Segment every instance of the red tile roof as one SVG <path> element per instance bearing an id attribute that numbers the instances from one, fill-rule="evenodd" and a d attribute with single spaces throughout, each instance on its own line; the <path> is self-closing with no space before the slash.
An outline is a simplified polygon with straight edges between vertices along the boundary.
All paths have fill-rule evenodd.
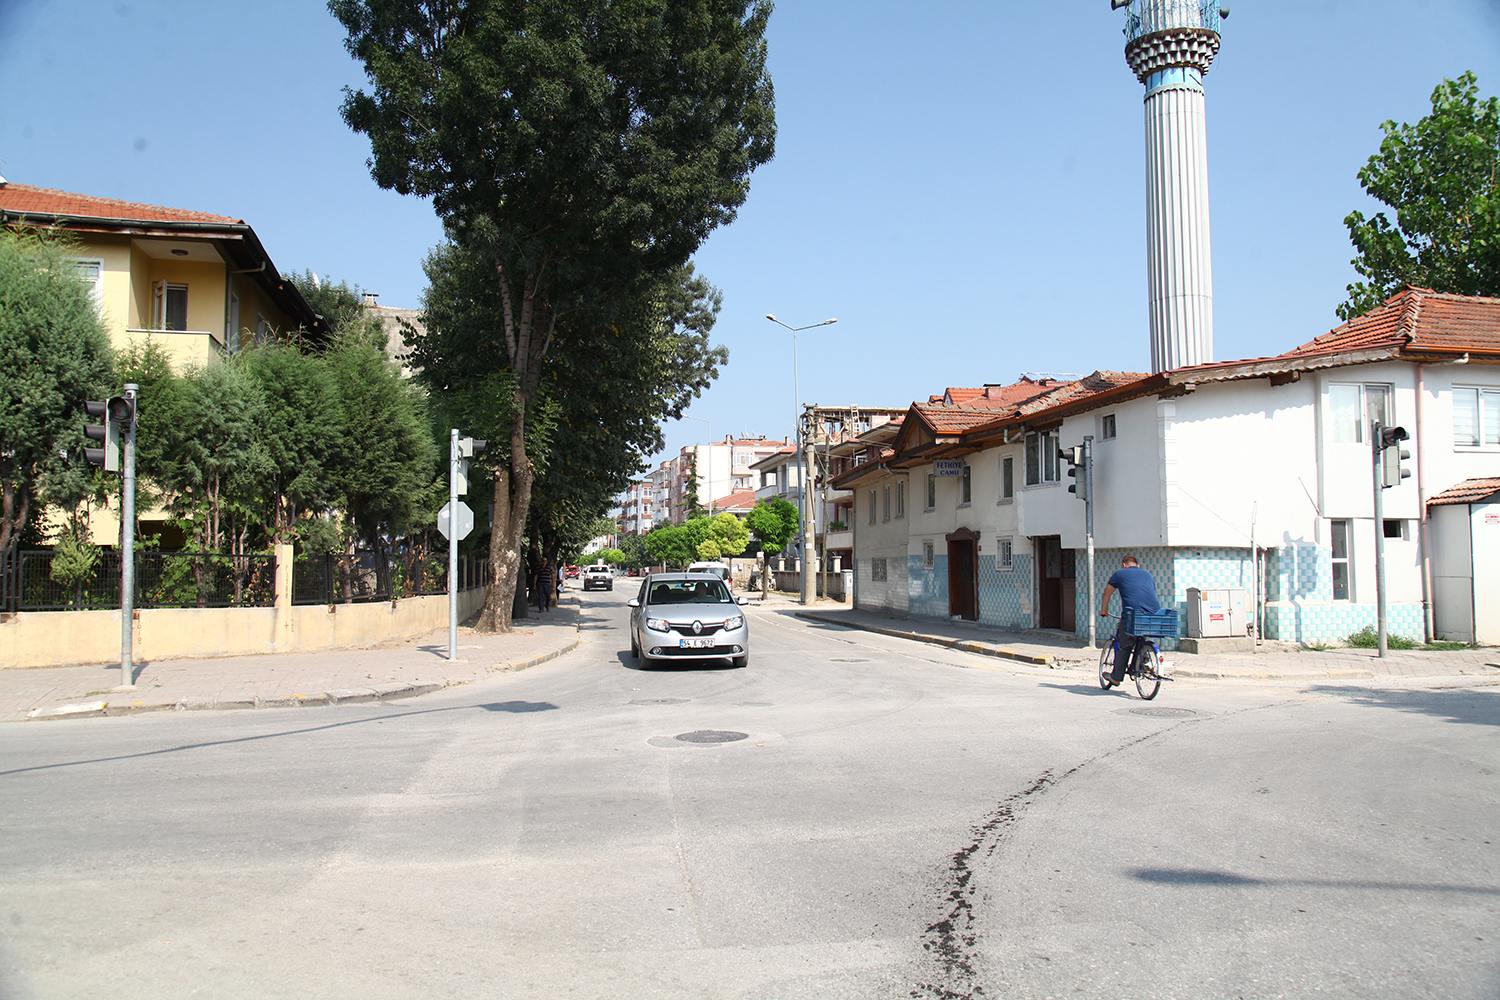
<path id="1" fill-rule="evenodd" d="M 1451 505 L 1484 502 L 1496 493 L 1500 493 L 1500 478 L 1473 478 L 1460 483 L 1440 493 L 1428 500 L 1428 505 Z"/>
<path id="2" fill-rule="evenodd" d="M 1370 312 L 1346 323 L 1306 344 L 1278 356 L 1289 358 L 1378 347 L 1396 347 L 1420 353 L 1423 349 L 1445 351 L 1500 351 L 1500 299 L 1440 293 L 1418 287 L 1407 287 Z"/>
<path id="3" fill-rule="evenodd" d="M 0 210 L 13 213 L 70 216 L 97 219 L 163 222 L 192 222 L 242 224 L 242 220 L 220 215 L 65 192 L 8 182 L 0 186 Z"/>
<path id="4" fill-rule="evenodd" d="M 716 512 L 738 510 L 742 509 L 747 510 L 755 506 L 756 500 L 755 491 L 750 489 L 741 489 L 733 492 L 712 502 Z"/>

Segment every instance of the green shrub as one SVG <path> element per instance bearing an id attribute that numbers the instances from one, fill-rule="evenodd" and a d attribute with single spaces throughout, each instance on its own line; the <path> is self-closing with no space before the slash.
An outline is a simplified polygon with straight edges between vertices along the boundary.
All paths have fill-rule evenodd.
<path id="1" fill-rule="evenodd" d="M 1351 634 L 1347 637 L 1346 641 L 1349 646 L 1359 648 L 1378 648 L 1378 634 L 1375 625 L 1367 625 L 1362 629 Z M 1416 648 L 1420 643 L 1406 637 L 1392 633 L 1387 634 L 1387 649 L 1408 650 Z"/>

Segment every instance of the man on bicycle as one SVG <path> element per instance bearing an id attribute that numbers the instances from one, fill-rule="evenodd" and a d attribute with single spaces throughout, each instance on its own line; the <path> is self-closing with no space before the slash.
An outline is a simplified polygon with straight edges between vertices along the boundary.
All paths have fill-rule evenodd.
<path id="1" fill-rule="evenodd" d="M 1135 650 L 1137 637 L 1124 632 L 1127 610 L 1139 613 L 1155 613 L 1161 610 L 1156 594 L 1154 579 L 1148 571 L 1141 569 L 1135 556 L 1127 554 L 1122 560 L 1122 568 L 1112 573 L 1102 594 L 1100 617 L 1108 616 L 1111 596 L 1118 590 L 1122 604 L 1122 610 L 1116 634 L 1116 657 L 1110 680 L 1113 685 L 1119 685 L 1124 679 L 1126 668 Z"/>

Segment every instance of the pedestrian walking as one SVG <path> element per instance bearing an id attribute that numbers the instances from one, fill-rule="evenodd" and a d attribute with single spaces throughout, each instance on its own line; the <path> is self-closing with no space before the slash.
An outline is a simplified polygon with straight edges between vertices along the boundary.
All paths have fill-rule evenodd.
<path id="1" fill-rule="evenodd" d="M 550 609 L 552 602 L 552 594 L 555 575 L 555 570 L 548 560 L 544 557 L 537 571 L 537 599 L 539 611 L 546 611 Z"/>

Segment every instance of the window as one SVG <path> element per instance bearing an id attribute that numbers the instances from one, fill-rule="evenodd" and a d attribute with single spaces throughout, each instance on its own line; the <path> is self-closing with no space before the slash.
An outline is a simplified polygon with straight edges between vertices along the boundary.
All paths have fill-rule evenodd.
<path id="1" fill-rule="evenodd" d="M 1406 521 L 1398 519 L 1387 519 L 1383 521 L 1383 538 L 1390 539 L 1403 540 L 1407 538 L 1406 527 L 1405 529 Z"/>
<path id="2" fill-rule="evenodd" d="M 999 502 L 1004 503 L 1012 502 L 1014 498 L 1014 456 L 1005 456 L 1000 459 L 1001 487 Z"/>
<path id="3" fill-rule="evenodd" d="M 72 262 L 75 268 L 78 279 L 90 292 L 96 310 L 102 312 L 103 295 L 102 291 L 103 259 L 74 259 Z"/>
<path id="4" fill-rule="evenodd" d="M 1116 418 L 1115 414 L 1107 414 L 1102 417 L 1101 424 L 1101 435 L 1103 439 L 1107 440 L 1116 438 Z"/>
<path id="5" fill-rule="evenodd" d="M 883 520 L 888 521 L 891 519 L 891 487 L 888 485 L 883 488 Z"/>
<path id="6" fill-rule="evenodd" d="M 153 284 L 153 328 L 160 330 L 183 331 L 187 330 L 187 286 L 160 281 Z"/>
<path id="7" fill-rule="evenodd" d="M 998 539 L 998 549 L 995 557 L 997 570 L 1009 571 L 1013 568 L 1013 549 L 1011 537 L 1003 537 Z"/>
<path id="8" fill-rule="evenodd" d="M 935 503 L 936 491 L 936 475 L 931 473 L 927 475 L 926 492 L 926 510 L 934 510 L 936 505 Z"/>
<path id="9" fill-rule="evenodd" d="M 227 348 L 230 353 L 238 352 L 240 345 L 240 300 L 238 295 L 231 293 L 230 297 L 228 330 L 227 335 Z"/>
<path id="10" fill-rule="evenodd" d="M 885 582 L 888 578 L 887 558 L 872 558 L 871 563 L 871 580 L 877 582 Z"/>
<path id="11" fill-rule="evenodd" d="M 972 483 L 972 467 L 966 463 L 963 467 L 960 480 L 960 505 L 967 505 L 971 503 Z"/>
<path id="12" fill-rule="evenodd" d="M 1059 464 L 1057 438 L 1055 431 L 1031 432 L 1026 436 L 1025 445 L 1026 473 L 1026 485 L 1031 486 L 1059 482 Z"/>
<path id="13" fill-rule="evenodd" d="M 905 513 L 905 480 L 899 480 L 896 485 L 896 509 L 895 516 L 898 518 L 903 518 Z"/>
<path id="14" fill-rule="evenodd" d="M 1333 384 L 1329 386 L 1329 417 L 1334 443 L 1358 443 L 1366 441 L 1365 434 L 1370 422 L 1378 420 L 1384 425 L 1390 426 L 1392 410 L 1390 403 L 1392 389 L 1389 385 Z"/>
<path id="15" fill-rule="evenodd" d="M 924 569 L 933 569 L 935 565 L 934 544 L 932 540 L 923 540 L 922 545 L 922 565 Z"/>
<path id="16" fill-rule="evenodd" d="M 1333 600 L 1338 601 L 1347 601 L 1351 600 L 1350 589 L 1350 522 L 1346 520 L 1331 520 L 1330 525 L 1330 536 L 1332 556 L 1332 568 Z"/>
<path id="17" fill-rule="evenodd" d="M 876 524 L 876 515 L 877 495 L 876 491 L 872 489 L 869 493 L 868 524 Z"/>
<path id="18" fill-rule="evenodd" d="M 1454 440 L 1455 447 L 1500 446 L 1500 389 L 1476 387 L 1453 387 Z"/>
<path id="19" fill-rule="evenodd" d="M 744 467 L 753 464 L 755 457 L 753 453 L 745 452 L 734 453 L 733 462 L 734 466 L 739 467 Z"/>

